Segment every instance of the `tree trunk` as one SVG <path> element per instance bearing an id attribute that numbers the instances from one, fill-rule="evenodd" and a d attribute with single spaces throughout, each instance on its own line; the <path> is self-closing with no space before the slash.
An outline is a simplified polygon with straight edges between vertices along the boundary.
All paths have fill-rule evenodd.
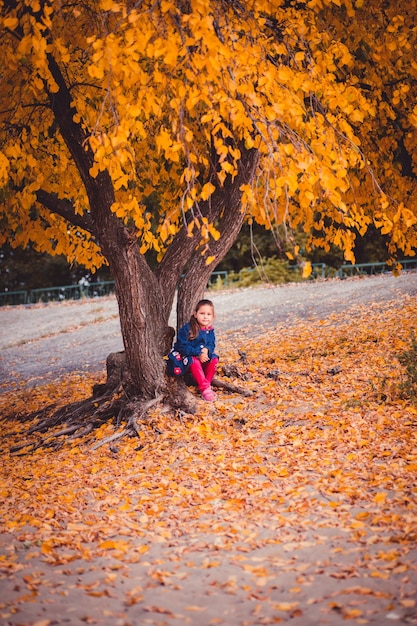
<path id="1" fill-rule="evenodd" d="M 127 367 L 134 385 L 133 392 L 145 399 L 151 399 L 162 393 L 165 386 L 165 363 L 162 357 L 168 352 L 172 338 L 168 325 L 168 318 L 162 305 L 163 297 L 157 280 L 139 251 L 136 241 L 124 246 L 111 246 L 115 249 L 107 252 L 107 257 L 114 277 L 116 295 L 119 309 L 121 330 L 126 356 Z"/>
<path id="2" fill-rule="evenodd" d="M 139 250 L 137 240 L 110 209 L 115 199 L 113 185 L 108 171 L 101 171 L 95 178 L 91 176 L 90 169 L 94 162 L 94 157 L 84 130 L 80 124 L 74 121 L 72 97 L 59 67 L 53 56 L 48 55 L 49 67 L 59 87 L 58 93 L 48 93 L 53 111 L 60 127 L 61 133 L 77 167 L 86 189 L 89 201 L 91 220 L 91 231 L 102 249 L 107 259 L 115 281 L 115 289 L 119 307 L 121 329 L 126 355 L 126 362 L 132 387 L 129 392 L 147 399 L 153 398 L 160 393 L 164 386 L 164 362 L 162 358 L 165 352 L 167 332 L 168 306 L 162 306 L 163 298 L 157 280 Z M 61 213 L 69 207 L 61 207 Z M 41 196 L 40 201 L 49 199 Z"/>

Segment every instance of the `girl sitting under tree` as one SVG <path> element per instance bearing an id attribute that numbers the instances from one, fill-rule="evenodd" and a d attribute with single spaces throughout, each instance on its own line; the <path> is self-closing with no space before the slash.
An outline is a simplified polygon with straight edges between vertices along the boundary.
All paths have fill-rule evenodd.
<path id="1" fill-rule="evenodd" d="M 203 399 L 210 402 L 216 400 L 216 395 L 211 387 L 211 383 L 216 371 L 219 356 L 214 353 L 215 347 L 215 335 L 212 323 L 215 316 L 213 303 L 209 300 L 203 299 L 198 302 L 189 322 L 179 330 L 177 340 L 171 353 L 182 365 L 182 369 L 174 367 L 170 373 L 177 375 L 184 373 L 184 363 L 188 367 L 190 372 L 197 384 Z"/>

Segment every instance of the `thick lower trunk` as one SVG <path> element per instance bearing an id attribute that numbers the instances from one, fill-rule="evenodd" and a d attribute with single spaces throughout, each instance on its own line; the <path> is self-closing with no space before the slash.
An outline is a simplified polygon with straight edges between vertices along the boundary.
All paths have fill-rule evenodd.
<path id="1" fill-rule="evenodd" d="M 146 399 L 155 397 L 161 393 L 165 384 L 165 365 L 163 357 L 169 349 L 172 338 L 162 303 L 162 295 L 157 281 L 138 251 L 137 246 L 131 246 L 119 251 L 115 259 L 110 260 L 110 266 L 114 275 L 116 292 L 119 308 L 121 330 L 125 349 L 127 366 L 136 391 L 141 396 Z"/>

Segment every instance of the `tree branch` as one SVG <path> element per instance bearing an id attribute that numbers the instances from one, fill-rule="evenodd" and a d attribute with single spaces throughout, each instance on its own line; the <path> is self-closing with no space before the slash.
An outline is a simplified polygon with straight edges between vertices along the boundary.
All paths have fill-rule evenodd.
<path id="1" fill-rule="evenodd" d="M 73 204 L 67 199 L 61 199 L 55 194 L 46 191 L 41 189 L 36 192 L 37 201 L 53 213 L 58 214 L 72 224 L 81 228 L 93 234 L 93 223 L 90 215 L 80 215 L 76 214 Z"/>
<path id="2" fill-rule="evenodd" d="M 155 271 L 156 276 L 166 295 L 166 304 L 170 312 L 174 293 L 182 274 L 193 275 L 192 280 L 193 285 L 200 285 L 203 292 L 207 281 L 201 271 L 206 273 L 208 278 L 214 269 L 227 252 L 239 233 L 244 217 L 241 211 L 241 185 L 250 183 L 259 161 L 259 153 L 254 149 L 246 149 L 240 144 L 241 155 L 238 174 L 233 178 L 229 175 L 222 187 L 215 176 L 211 177 L 212 182 L 217 186 L 209 200 L 198 204 L 201 215 L 207 217 L 208 221 L 214 224 L 221 235 L 218 241 L 211 240 L 209 244 L 210 254 L 216 257 L 215 263 L 207 267 L 205 257 L 201 257 L 201 248 L 196 249 L 196 240 L 198 236 L 190 237 L 185 224 L 175 236 L 167 249 L 164 257 Z M 178 323 L 183 321 L 182 313 L 180 313 Z M 215 171 L 214 154 L 212 170 Z M 190 303 L 184 303 L 187 310 Z"/>
<path id="3" fill-rule="evenodd" d="M 197 300 L 202 297 L 208 280 L 215 267 L 219 264 L 235 241 L 241 229 L 244 219 L 241 202 L 242 195 L 241 186 L 252 182 L 259 160 L 259 153 L 254 149 L 247 149 L 241 148 L 241 156 L 239 164 L 239 170 L 236 176 L 227 178 L 223 187 L 218 187 L 212 196 L 212 209 L 208 217 L 220 234 L 219 240 L 210 239 L 205 254 L 201 255 L 201 249 L 196 249 L 195 244 L 190 254 L 186 271 L 178 287 L 177 320 L 178 327 L 182 326 L 189 318 L 194 304 L 190 299 Z M 208 266 L 206 261 L 208 256 L 216 257 Z"/>

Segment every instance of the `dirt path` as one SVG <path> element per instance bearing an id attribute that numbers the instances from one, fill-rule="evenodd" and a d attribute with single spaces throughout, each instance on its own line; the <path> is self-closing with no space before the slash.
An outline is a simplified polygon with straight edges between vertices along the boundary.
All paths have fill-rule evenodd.
<path id="1" fill-rule="evenodd" d="M 105 297 L 100 299 L 49 304 L 0 308 L 0 385 L 9 388 L 15 384 L 33 386 L 73 371 L 84 372 L 104 370 L 108 353 L 123 349 L 115 297 Z M 280 323 L 293 324 L 299 319 L 325 318 L 332 314 L 344 311 L 353 306 L 370 304 L 377 305 L 405 293 L 413 296 L 417 295 L 417 272 L 407 272 L 397 278 L 387 274 L 372 277 L 322 281 L 297 284 L 241 289 L 219 292 L 211 291 L 208 295 L 216 305 L 216 333 L 218 337 L 235 333 L 252 335 L 260 333 Z M 174 313 L 171 317 L 171 323 L 175 326 Z"/>

